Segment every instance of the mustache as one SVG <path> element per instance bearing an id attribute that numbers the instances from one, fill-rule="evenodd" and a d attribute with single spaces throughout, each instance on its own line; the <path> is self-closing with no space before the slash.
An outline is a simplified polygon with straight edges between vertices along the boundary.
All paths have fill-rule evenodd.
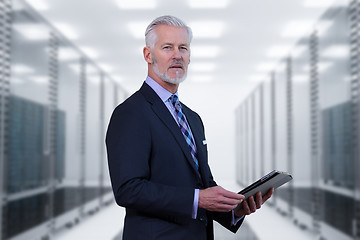
<path id="1" fill-rule="evenodd" d="M 173 67 L 177 67 L 179 64 L 183 70 L 185 67 L 183 62 L 179 60 L 176 61 L 172 62 L 168 67 L 168 69 Z"/>

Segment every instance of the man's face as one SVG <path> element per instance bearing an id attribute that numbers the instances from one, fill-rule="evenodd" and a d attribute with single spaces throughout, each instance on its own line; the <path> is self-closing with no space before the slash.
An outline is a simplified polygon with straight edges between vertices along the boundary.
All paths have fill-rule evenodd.
<path id="1" fill-rule="evenodd" d="M 157 34 L 157 39 L 154 47 L 151 52 L 152 52 L 152 66 L 156 74 L 164 81 L 172 83 L 177 84 L 185 80 L 187 72 L 188 65 L 190 61 L 190 45 L 188 35 L 186 28 L 180 27 L 176 27 L 164 25 L 159 25 L 155 30 Z"/>

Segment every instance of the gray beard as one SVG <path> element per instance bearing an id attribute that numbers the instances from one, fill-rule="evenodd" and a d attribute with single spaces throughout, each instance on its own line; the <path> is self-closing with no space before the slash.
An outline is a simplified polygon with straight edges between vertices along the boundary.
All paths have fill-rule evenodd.
<path id="1" fill-rule="evenodd" d="M 167 72 L 168 68 L 164 73 L 160 73 L 157 63 L 156 59 L 154 57 L 153 59 L 153 69 L 156 74 L 164 81 L 173 84 L 179 84 L 185 80 L 187 75 L 187 72 L 185 71 L 183 76 L 181 77 L 172 78 L 169 76 L 168 76 Z"/>

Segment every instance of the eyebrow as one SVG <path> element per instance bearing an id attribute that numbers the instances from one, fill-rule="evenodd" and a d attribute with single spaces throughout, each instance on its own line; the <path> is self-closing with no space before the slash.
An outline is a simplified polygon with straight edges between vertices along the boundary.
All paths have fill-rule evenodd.
<path id="1" fill-rule="evenodd" d="M 169 45 L 173 46 L 175 44 L 173 43 L 164 43 L 159 46 L 162 46 Z M 191 45 L 187 43 L 181 43 L 183 44 L 179 44 L 179 46 L 187 46 L 187 47 Z"/>

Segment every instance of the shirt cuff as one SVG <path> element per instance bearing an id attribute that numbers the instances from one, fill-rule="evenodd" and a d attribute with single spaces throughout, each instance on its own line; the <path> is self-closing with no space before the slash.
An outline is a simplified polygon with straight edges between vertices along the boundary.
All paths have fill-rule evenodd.
<path id="1" fill-rule="evenodd" d="M 199 199 L 199 189 L 195 189 L 194 196 L 193 207 L 192 214 L 192 218 L 195 219 L 197 218 L 198 205 Z"/>
<path id="2" fill-rule="evenodd" d="M 231 225 L 234 226 L 241 220 L 245 217 L 244 216 L 238 217 L 235 216 L 234 211 L 233 209 L 232 212 L 232 218 Z"/>

